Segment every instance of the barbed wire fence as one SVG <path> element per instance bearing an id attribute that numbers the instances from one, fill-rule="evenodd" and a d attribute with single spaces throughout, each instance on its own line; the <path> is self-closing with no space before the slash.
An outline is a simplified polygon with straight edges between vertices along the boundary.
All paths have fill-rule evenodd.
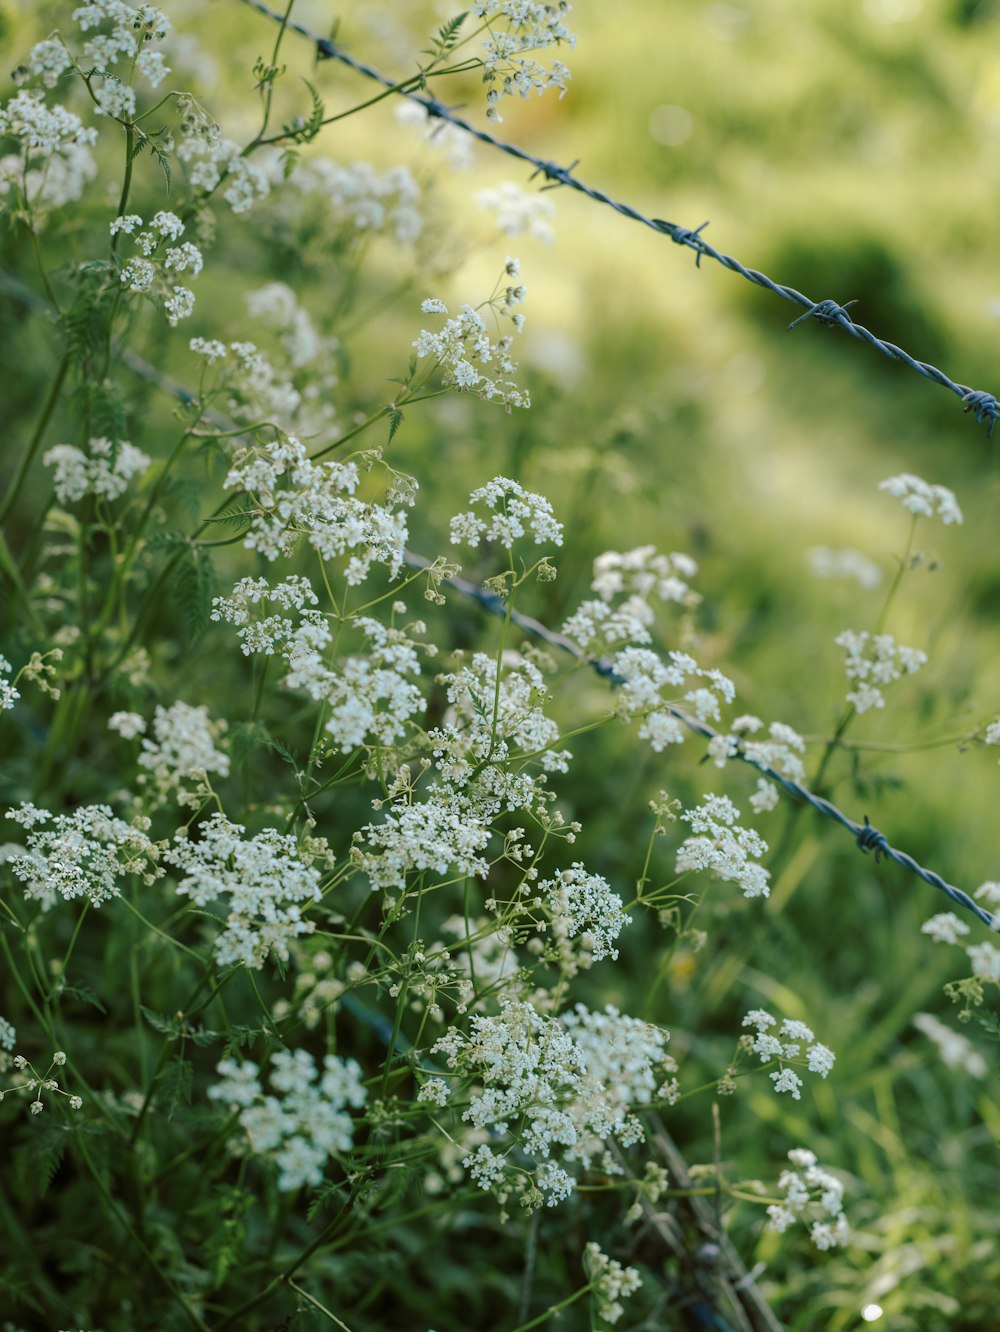
<path id="1" fill-rule="evenodd" d="M 650 216 L 573 176 L 575 163 L 568 168 L 535 155 L 513 143 L 502 140 L 465 119 L 436 98 L 417 92 L 355 57 L 329 39 L 321 37 L 302 24 L 272 10 L 260 0 L 240 0 L 243 4 L 311 42 L 319 59 L 337 61 L 394 94 L 420 105 L 428 116 L 454 126 L 484 144 L 530 166 L 552 186 L 563 186 L 669 238 L 675 243 L 695 252 L 697 267 L 704 256 L 755 285 L 766 289 L 781 298 L 806 310 L 788 326 L 790 332 L 812 318 L 828 327 L 839 327 L 855 339 L 866 343 L 889 359 L 897 361 L 958 397 L 978 423 L 986 425 L 989 438 L 1000 416 L 1000 401 L 991 393 L 956 382 L 942 370 L 911 355 L 908 351 L 883 339 L 850 318 L 846 310 L 856 302 L 851 300 L 842 304 L 830 298 L 815 301 L 793 287 L 781 283 L 712 246 L 701 234 L 709 224 L 706 220 L 694 229 Z"/>

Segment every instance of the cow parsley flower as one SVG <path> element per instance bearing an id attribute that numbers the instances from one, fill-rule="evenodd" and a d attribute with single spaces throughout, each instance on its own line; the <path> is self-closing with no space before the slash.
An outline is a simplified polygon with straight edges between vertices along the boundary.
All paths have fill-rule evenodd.
<path id="1" fill-rule="evenodd" d="M 484 505 L 486 512 L 485 518 L 471 510 L 451 518 L 451 543 L 478 546 L 482 539 L 494 541 L 510 550 L 516 541 L 527 536 L 529 531 L 535 544 L 562 544 L 563 525 L 554 518 L 551 502 L 539 494 L 526 490 L 516 481 L 502 477 L 495 477 L 485 485 L 474 490 L 470 496 L 470 503 Z"/>
<path id="2" fill-rule="evenodd" d="M 612 1141 L 624 1147 L 643 1140 L 643 1129 L 631 1108 L 651 1100 L 662 1070 L 673 1071 L 674 1063 L 664 1052 L 666 1033 L 607 1008 L 597 1015 L 581 1005 L 561 1019 L 541 1014 L 528 1002 L 504 1000 L 498 1016 L 473 1015 L 468 1036 L 452 1027 L 431 1050 L 446 1057 L 449 1068 L 468 1077 L 474 1088 L 463 1118 L 476 1128 L 514 1139 L 510 1147 L 527 1158 L 539 1199 L 551 1207 L 569 1195 L 580 1172 L 595 1162 L 604 1174 L 622 1172 L 610 1149 Z M 524 1181 L 521 1170 L 509 1177 L 504 1159 L 481 1147 L 464 1159 L 464 1166 L 485 1190 Z"/>
<path id="3" fill-rule="evenodd" d="M 835 1176 L 818 1165 L 815 1155 L 806 1149 L 793 1149 L 787 1156 L 793 1168 L 783 1170 L 776 1185 L 784 1197 L 783 1202 L 768 1206 L 768 1229 L 783 1232 L 799 1220 L 811 1225 L 810 1237 L 814 1245 L 822 1250 L 845 1244 L 849 1237 L 847 1222 L 843 1214 L 843 1185 Z"/>
<path id="4" fill-rule="evenodd" d="M 445 382 L 465 391 L 473 391 L 485 401 L 501 401 L 508 412 L 512 406 L 530 408 L 530 395 L 518 386 L 512 377 L 518 369 L 509 355 L 514 335 L 503 336 L 495 342 L 490 339 L 484 319 L 471 305 L 463 304 L 458 315 L 450 318 L 438 333 L 422 330 L 413 344 L 419 359 L 429 358 L 443 373 Z M 511 314 L 510 304 L 505 301 L 499 309 L 513 319 L 516 332 L 520 331 L 521 318 Z"/>
<path id="5" fill-rule="evenodd" d="M 244 213 L 271 193 L 271 181 L 267 172 L 259 162 L 245 156 L 239 144 L 224 137 L 219 127 L 193 99 L 177 97 L 183 117 L 183 132 L 176 145 L 177 157 L 187 165 L 189 181 L 192 189 L 206 196 L 220 189 L 221 196 L 230 206 L 234 214 Z"/>
<path id="6" fill-rule="evenodd" d="M 584 1268 L 590 1283 L 590 1289 L 595 1301 L 599 1317 L 602 1321 L 612 1325 L 618 1322 L 624 1312 L 622 1302 L 642 1287 L 642 1279 L 637 1268 L 623 1266 L 603 1253 L 596 1242 L 588 1242 L 584 1251 Z"/>
<path id="7" fill-rule="evenodd" d="M 21 697 L 13 682 L 13 667 L 3 654 L 0 654 L 0 711 L 13 709 L 15 702 Z"/>
<path id="8" fill-rule="evenodd" d="M 142 751 L 138 757 L 138 765 L 146 771 L 139 781 L 153 788 L 160 803 L 175 793 L 179 804 L 191 803 L 199 798 L 187 788 L 190 781 L 198 791 L 210 772 L 225 778 L 229 772 L 229 756 L 215 746 L 227 726 L 224 721 L 211 721 L 206 707 L 189 705 L 179 701 L 167 708 L 156 706 L 152 726 L 154 736 L 142 739 Z"/>
<path id="9" fill-rule="evenodd" d="M 505 181 L 496 186 L 479 191 L 476 196 L 478 206 L 495 214 L 497 227 L 506 237 L 515 238 L 524 234 L 531 235 L 545 244 L 551 244 L 555 239 L 555 231 L 552 222 L 556 211 L 554 203 L 549 195 L 527 190 L 515 182 Z"/>
<path id="10" fill-rule="evenodd" d="M 846 652 L 845 670 L 849 679 L 857 681 L 857 688 L 847 693 L 847 700 L 858 713 L 885 706 L 883 687 L 901 678 L 903 674 L 913 674 L 928 661 L 927 654 L 917 649 L 897 644 L 892 635 L 845 630 L 833 641 Z"/>
<path id="11" fill-rule="evenodd" d="M 769 896 L 768 871 L 755 860 L 767 852 L 768 846 L 756 831 L 739 825 L 740 811 L 727 797 L 708 794 L 698 806 L 680 815 L 691 827 L 695 835 L 685 839 L 677 851 L 676 872 L 708 869 L 723 879 L 738 883 L 746 897 Z"/>
<path id="12" fill-rule="evenodd" d="M 43 463 L 54 470 L 53 484 L 57 499 L 62 504 L 76 503 L 90 493 L 110 501 L 123 495 L 133 477 L 142 473 L 151 463 L 150 457 L 127 441 L 114 442 L 104 437 L 91 437 L 87 454 L 74 446 L 63 444 L 55 446 L 44 454 Z"/>
<path id="13" fill-rule="evenodd" d="M 399 245 L 413 245 L 421 234 L 423 223 L 420 211 L 421 195 L 420 185 L 406 166 L 396 166 L 380 172 L 364 161 L 345 164 L 323 157 L 312 157 L 296 164 L 288 181 L 304 198 L 321 200 L 331 220 L 340 226 L 354 228 L 359 235 L 378 234 L 389 236 Z"/>
<path id="14" fill-rule="evenodd" d="M 562 871 L 553 878 L 539 883 L 537 891 L 543 898 L 550 913 L 555 933 L 570 938 L 580 936 L 595 962 L 609 956 L 615 961 L 618 957 L 618 950 L 614 945 L 622 930 L 632 919 L 624 912 L 622 898 L 612 891 L 607 881 L 601 876 L 588 873 L 582 863 L 576 862 L 568 869 Z"/>
<path id="15" fill-rule="evenodd" d="M 801 1099 L 800 1089 L 805 1083 L 792 1069 L 785 1066 L 788 1061 L 802 1061 L 805 1046 L 805 1065 L 809 1072 L 817 1073 L 825 1079 L 834 1066 L 836 1056 L 829 1048 L 815 1041 L 814 1031 L 805 1023 L 794 1019 L 785 1019 L 779 1024 L 776 1018 L 765 1010 L 752 1010 L 743 1017 L 742 1026 L 754 1029 L 754 1034 L 742 1037 L 741 1045 L 758 1056 L 763 1065 L 776 1058 L 783 1067 L 769 1073 L 776 1093 L 790 1093 L 795 1100 Z"/>
<path id="16" fill-rule="evenodd" d="M 533 0 L 477 0 L 471 7 L 471 14 L 483 21 L 488 35 L 484 42 L 483 77 L 487 87 L 487 118 L 498 122 L 502 119 L 497 106 L 503 97 L 515 95 L 525 98 L 535 92 L 541 95 L 547 88 L 558 87 L 562 96 L 571 73 L 561 61 L 555 60 L 547 66 L 529 56 L 528 52 L 549 49 L 558 45 L 575 46 L 575 38 L 562 20 L 571 8 L 567 0 L 556 3 L 537 3 Z"/>
<path id="17" fill-rule="evenodd" d="M 938 515 L 945 524 L 963 523 L 963 516 L 953 492 L 944 486 L 930 484 L 915 475 L 903 473 L 880 482 L 878 488 L 901 500 L 903 507 L 913 514 L 930 517 Z"/>
<path id="18" fill-rule="evenodd" d="M 921 927 L 921 932 L 927 934 L 936 942 L 942 942 L 952 944 L 958 943 L 961 935 L 967 935 L 970 931 L 970 926 L 953 912 L 948 912 L 939 913 L 925 921 Z"/>
<path id="19" fill-rule="evenodd" d="M 1000 951 L 990 941 L 985 941 L 979 944 L 967 947 L 965 951 L 972 965 L 973 975 L 981 979 L 1000 982 Z"/>
<path id="20" fill-rule="evenodd" d="M 229 1107 L 246 1136 L 242 1152 L 269 1160 L 278 1170 L 277 1189 L 290 1193 L 304 1186 L 319 1187 L 327 1161 L 352 1149 L 354 1124 L 348 1110 L 362 1108 L 367 1098 L 360 1067 L 355 1060 L 325 1055 L 321 1072 L 310 1052 L 300 1049 L 293 1051 L 281 1050 L 272 1055 L 268 1090 L 266 1094 L 258 1065 L 251 1061 L 221 1060 L 216 1069 L 221 1081 L 209 1088 L 208 1097 Z"/>
<path id="21" fill-rule="evenodd" d="M 148 884 L 159 878 L 157 846 L 147 836 L 149 819 L 139 819 L 130 824 L 116 817 L 107 805 L 80 806 L 70 814 L 54 814 L 24 802 L 19 808 L 7 810 L 7 817 L 28 830 L 26 854 L 11 859 L 13 873 L 25 886 L 25 898 L 37 901 L 48 911 L 61 897 L 69 901 L 84 897 L 96 908 L 121 894 L 121 880 L 136 873 Z"/>
<path id="22" fill-rule="evenodd" d="M 917 1013 L 913 1019 L 913 1025 L 934 1043 L 944 1064 L 949 1068 L 960 1069 L 975 1078 L 984 1078 L 989 1071 L 987 1062 L 966 1037 L 940 1021 L 936 1016 L 926 1013 Z"/>
<path id="23" fill-rule="evenodd" d="M 299 439 L 286 435 L 282 440 L 258 450 L 247 450 L 238 454 L 224 484 L 247 492 L 254 497 L 256 507 L 243 546 L 256 550 L 272 561 L 290 552 L 300 538 L 306 541 L 324 561 L 347 556 L 346 579 L 353 586 L 365 581 L 374 563 L 385 564 L 393 578 L 402 566 L 408 533 L 405 515 L 386 506 L 365 502 L 353 496 L 361 478 L 354 462 L 311 461 Z M 394 495 L 399 503 L 413 504 L 413 492 L 398 490 Z"/>
<path id="24" fill-rule="evenodd" d="M 652 649 L 629 647 L 618 653 L 613 660 L 614 673 L 623 682 L 619 697 L 619 707 L 625 716 L 642 716 L 639 737 L 648 738 L 654 751 L 659 752 L 668 744 L 682 743 L 685 737 L 684 728 L 665 703 L 661 692 L 668 687 L 676 694 L 687 684 L 693 685 L 681 697 L 701 720 L 720 717 L 720 704 L 732 702 L 735 692 L 732 681 L 716 669 L 702 669 L 689 654 L 671 651 L 664 662 Z"/>
<path id="25" fill-rule="evenodd" d="M 176 891 L 204 908 L 219 901 L 226 912 L 225 927 L 214 943 L 215 958 L 221 966 L 237 963 L 259 970 L 270 952 L 283 961 L 288 961 L 290 941 L 314 930 L 314 922 L 302 918 L 302 905 L 320 900 L 320 871 L 303 855 L 294 837 L 268 828 L 252 838 L 244 840 L 245 826 L 231 823 L 224 815 L 217 813 L 199 829 L 199 841 L 192 841 L 180 833 L 163 859 L 184 873 Z"/>
<path id="26" fill-rule="evenodd" d="M 844 578 L 851 579 L 864 589 L 875 589 L 882 583 L 883 576 L 880 567 L 860 552 L 852 548 L 835 549 L 824 546 L 817 546 L 809 549 L 807 553 L 811 571 L 816 578 Z"/>

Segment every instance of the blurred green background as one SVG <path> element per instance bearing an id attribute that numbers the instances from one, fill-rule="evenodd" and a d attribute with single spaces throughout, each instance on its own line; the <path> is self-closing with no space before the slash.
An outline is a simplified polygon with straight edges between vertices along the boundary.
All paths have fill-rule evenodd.
<path id="1" fill-rule="evenodd" d="M 292 284 L 318 325 L 341 339 L 339 420 L 374 411 L 405 366 L 425 295 L 475 303 L 490 291 L 507 253 L 522 258 L 528 325 L 515 351 L 536 405 L 512 416 L 453 396 L 409 414 L 388 458 L 421 481 L 412 545 L 431 556 L 444 548 L 447 521 L 472 486 L 505 473 L 548 495 L 568 530 L 557 583 L 530 591 L 524 608 L 557 626 L 587 590 L 591 559 L 602 551 L 652 543 L 699 560 L 696 654 L 736 679 L 739 710 L 787 722 L 812 738 L 810 772 L 840 713 L 845 686 L 837 632 L 873 628 L 907 534 L 907 516 L 876 484 L 903 470 L 953 488 L 966 515 L 963 528 L 923 523 L 917 545 L 932 558 L 905 580 L 887 630 L 930 654 L 928 667 L 890 692 L 887 710 L 857 719 L 849 738 L 901 746 L 836 756 L 831 794 L 855 820 L 867 814 L 892 842 L 967 890 L 999 875 L 996 756 L 972 744 L 920 745 L 969 732 L 1000 714 L 1000 569 L 997 446 L 948 393 L 815 320 L 787 333 L 799 310 L 567 189 L 548 190 L 556 241 L 501 236 L 474 196 L 507 180 L 535 190 L 523 166 L 483 147 L 457 172 L 385 103 L 331 127 L 312 150 L 339 160 L 408 165 L 423 185 L 424 232 L 410 255 L 379 239 L 308 242 L 279 216 L 222 217 L 192 327 L 150 335 L 144 352 L 181 380 L 190 374 L 189 335 L 268 338 L 245 317 L 244 290 L 276 278 Z M 506 104 L 497 132 L 648 214 L 693 227 L 708 219 L 712 244 L 816 299 L 857 300 L 853 318 L 974 388 L 997 389 L 1000 300 L 995 200 L 1000 176 L 1000 4 L 967 0 L 744 0 L 738 5 L 639 0 L 621 8 L 578 0 L 568 21 L 578 37 L 568 95 Z M 826 1256 L 764 1234 L 749 1213 L 734 1216 L 734 1237 L 748 1259 L 768 1263 L 761 1283 L 789 1328 L 858 1328 L 863 1305 L 878 1302 L 889 1329 L 991 1329 L 1000 1275 L 995 1044 L 968 1028 L 992 1068 L 983 1082 L 946 1067 L 911 1021 L 920 1009 L 957 1021 L 940 988 L 964 970 L 962 953 L 930 943 L 919 924 L 947 904 L 929 886 L 858 854 L 847 834 L 784 806 L 756 822 L 777 851 L 771 899 L 746 904 L 729 884 L 705 887 L 708 946 L 696 957 L 645 924 L 631 930 L 619 963 L 594 970 L 591 993 L 665 1025 L 691 1085 L 727 1061 L 741 1012 L 759 1005 L 809 1020 L 839 1056 L 834 1074 L 793 1105 L 757 1083 L 722 1105 L 723 1154 L 742 1171 L 769 1179 L 789 1146 L 806 1145 L 845 1175 L 854 1243 Z M 698 764 L 699 744 L 657 757 L 622 728 L 580 738 L 565 807 L 585 823 L 577 851 L 591 868 L 627 885 L 638 873 L 649 824 L 646 803 L 662 787 L 684 800 L 724 787 L 745 809 L 753 774 Z M 274 41 L 268 22 L 232 0 L 165 4 L 203 97 L 234 139 L 257 127 L 251 65 Z M 370 63 L 401 77 L 448 9 L 420 4 L 337 7 L 300 0 L 294 16 Z M 3 462 L 11 467 L 53 360 L 45 328 L 13 302 L 0 315 L 8 425 Z M 372 94 L 368 84 L 342 68 L 312 62 L 307 44 L 289 35 L 282 58 L 338 111 Z M 178 633 L 160 667 L 182 670 L 190 702 L 219 690 L 221 627 L 190 647 Z M 67 15 L 67 5 L 4 5 L 0 41 L 9 61 Z M 816 546 L 857 548 L 883 570 L 879 589 L 811 575 L 808 551 Z M 712 1159 L 708 1103 L 696 1099 L 675 1111 L 670 1124 L 691 1161 Z M 169 414 L 155 393 L 131 438 L 152 454 L 172 436 Z M 485 125 L 475 78 L 435 87 L 436 94 Z M 5 234 L 4 266 L 32 282 L 27 247 Z M 308 109 L 304 88 L 287 78 L 279 98 L 284 116 Z M 26 541 L 44 494 L 42 479 L 14 523 Z M 144 161 L 138 195 L 165 207 L 155 167 Z M 439 1284 L 412 1313 L 444 1327 Z M 468 1326 L 489 1326 L 488 1291 L 472 1294 Z M 490 634 L 470 608 L 459 628 L 471 643 Z M 556 702 L 567 721 L 580 706 L 576 687 Z M 543 1215 L 539 1245 L 563 1223 Z M 86 762 L 111 762 L 103 739 Z M 219 559 L 220 582 L 243 565 Z M 78 259 L 93 240 L 81 224 Z M 584 692 L 604 707 L 598 681 Z"/>

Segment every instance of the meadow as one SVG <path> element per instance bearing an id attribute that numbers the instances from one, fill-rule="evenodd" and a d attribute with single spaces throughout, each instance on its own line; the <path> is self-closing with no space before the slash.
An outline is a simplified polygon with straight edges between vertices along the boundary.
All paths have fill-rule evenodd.
<path id="1" fill-rule="evenodd" d="M 1000 302 L 992 217 L 1000 120 L 994 0 L 814 0 L 809 4 L 542 4 L 355 6 L 276 0 L 275 15 L 238 0 L 13 4 L 0 3 L 0 334 L 5 432 L 0 454 L 0 1235 L 3 1332 L 259 1329 L 853 1329 L 975 1332 L 992 1327 L 1000 1273 L 996 1077 L 1000 957 L 987 922 L 1000 897 L 995 811 L 1000 734 L 995 358 Z M 976 394 L 953 393 L 836 326 L 853 320 Z M 810 311 L 727 269 L 701 242 L 828 307 Z M 549 174 L 457 128 L 456 116 L 550 166 Z M 560 168 L 656 224 L 646 225 L 564 183 Z M 888 846 L 960 890 L 954 900 L 885 853 Z M 846 828 L 796 794 L 803 789 L 844 813 Z"/>

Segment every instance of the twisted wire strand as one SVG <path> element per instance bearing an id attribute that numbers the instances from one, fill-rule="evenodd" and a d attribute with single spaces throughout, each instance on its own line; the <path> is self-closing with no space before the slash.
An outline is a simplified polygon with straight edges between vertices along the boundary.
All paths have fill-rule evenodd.
<path id="1" fill-rule="evenodd" d="M 780 283 L 712 246 L 701 234 L 708 221 L 693 229 L 661 219 L 651 218 L 635 208 L 582 181 L 572 174 L 573 170 L 537 156 L 470 123 L 435 98 L 399 87 L 397 82 L 295 21 L 287 20 L 259 0 L 241 0 L 245 5 L 303 37 L 313 45 L 318 57 L 342 63 L 364 77 L 422 106 L 428 116 L 450 123 L 485 144 L 531 166 L 552 185 L 564 186 L 592 199 L 694 251 L 698 267 L 705 256 L 753 284 L 766 289 L 782 299 L 805 308 L 805 313 L 789 324 L 789 332 L 813 317 L 827 327 L 839 327 L 855 339 L 865 342 L 890 360 L 901 362 L 921 376 L 956 395 L 978 423 L 986 425 L 989 438 L 1000 415 L 1000 403 L 993 394 L 961 384 L 930 363 L 919 360 L 904 349 L 882 339 L 845 313 L 854 300 L 842 304 L 830 299 L 815 301 L 791 286 Z"/>
<path id="2" fill-rule="evenodd" d="M 950 884 L 935 872 L 922 866 L 907 853 L 891 846 L 885 835 L 871 825 L 866 814 L 863 824 L 857 823 L 830 801 L 764 763 L 738 751 L 734 756 L 777 784 L 795 798 L 808 804 L 820 814 L 840 824 L 854 836 L 856 844 L 863 853 L 873 852 L 877 862 L 884 856 L 946 894 L 952 902 L 971 912 L 990 929 L 1000 932 L 1000 917 L 983 908 L 962 890 Z M 612 662 L 606 658 L 591 658 L 566 636 L 549 628 L 538 620 L 514 609 L 510 619 L 524 632 L 590 666 L 596 673 L 615 685 L 624 683 L 616 673 Z M 477 602 L 491 613 L 501 618 L 507 616 L 507 605 L 498 595 L 464 578 L 453 576 L 441 580 L 461 594 Z M 723 734 L 709 724 L 672 705 L 664 704 L 664 709 L 690 731 L 710 740 Z M 412 568 L 429 568 L 431 564 L 424 556 L 406 551 L 405 561 Z"/>

